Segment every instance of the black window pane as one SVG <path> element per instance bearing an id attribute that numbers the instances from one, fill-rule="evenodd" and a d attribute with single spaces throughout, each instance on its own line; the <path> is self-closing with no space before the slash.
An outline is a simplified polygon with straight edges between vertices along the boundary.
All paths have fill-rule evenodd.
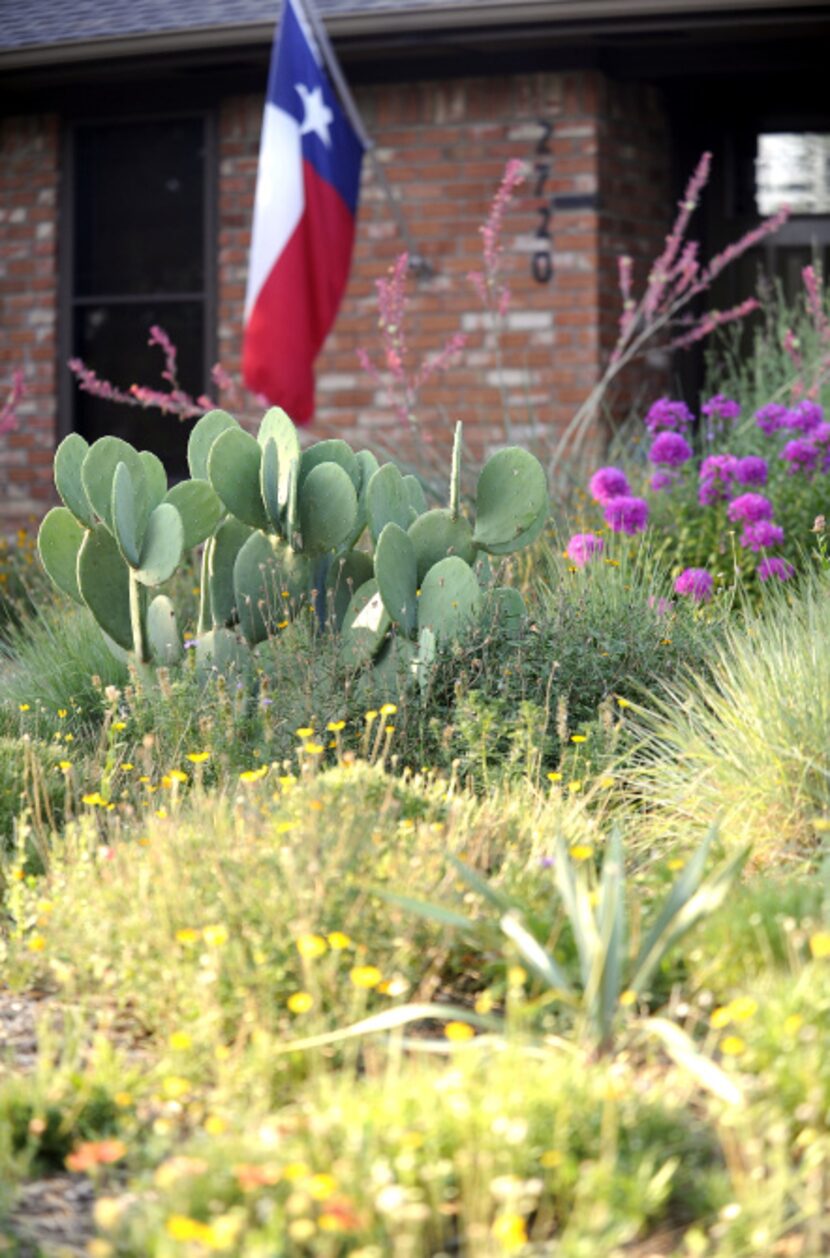
<path id="1" fill-rule="evenodd" d="M 180 387 L 195 397 L 203 391 L 203 308 L 201 302 L 169 302 L 154 304 L 101 304 L 77 306 L 74 313 L 73 354 L 125 393 L 135 383 L 165 391 L 170 387 L 160 378 L 165 364 L 160 348 L 147 345 L 150 326 L 162 326 L 178 350 L 178 379 Z M 187 475 L 186 452 L 187 440 L 194 421 L 184 421 L 155 409 L 146 410 L 100 399 L 75 388 L 75 429 L 89 442 L 108 434 L 119 436 L 141 449 L 151 450 L 162 459 L 172 480 Z"/>
<path id="2" fill-rule="evenodd" d="M 75 146 L 75 296 L 201 292 L 204 284 L 203 250 L 204 122 L 199 117 L 77 128 Z"/>

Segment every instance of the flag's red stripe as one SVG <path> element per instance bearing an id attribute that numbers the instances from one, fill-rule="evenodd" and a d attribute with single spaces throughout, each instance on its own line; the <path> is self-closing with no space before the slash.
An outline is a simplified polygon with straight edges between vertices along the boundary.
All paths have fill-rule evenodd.
<path id="1" fill-rule="evenodd" d="M 313 363 L 333 322 L 347 281 L 355 229 L 354 219 L 338 192 L 317 174 L 309 163 L 304 161 L 305 209 L 296 229 L 259 292 L 246 325 L 243 358 L 243 372 L 247 387 L 283 407 L 296 423 L 310 422 L 314 411 Z"/>

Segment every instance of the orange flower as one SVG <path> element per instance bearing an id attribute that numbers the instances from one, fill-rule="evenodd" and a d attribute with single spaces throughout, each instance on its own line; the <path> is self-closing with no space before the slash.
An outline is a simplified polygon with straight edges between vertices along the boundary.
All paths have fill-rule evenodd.
<path id="1" fill-rule="evenodd" d="M 83 1172 L 88 1171 L 100 1165 L 112 1164 L 120 1160 L 125 1156 L 127 1149 L 123 1141 L 115 1139 L 98 1141 L 88 1141 L 80 1144 L 66 1157 L 65 1164 L 68 1170 L 75 1172 Z"/>

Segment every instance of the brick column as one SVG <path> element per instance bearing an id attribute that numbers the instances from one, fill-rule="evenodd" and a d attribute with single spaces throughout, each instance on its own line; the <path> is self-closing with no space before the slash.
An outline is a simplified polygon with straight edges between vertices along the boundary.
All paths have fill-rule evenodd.
<path id="1" fill-rule="evenodd" d="M 54 115 L 0 119 L 0 392 L 5 400 L 14 369 L 23 369 L 27 393 L 19 408 L 18 430 L 0 436 L 0 476 L 4 488 L 0 500 L 0 533 L 40 516 L 53 499 L 52 467 L 56 427 L 57 228 L 58 124 Z"/>

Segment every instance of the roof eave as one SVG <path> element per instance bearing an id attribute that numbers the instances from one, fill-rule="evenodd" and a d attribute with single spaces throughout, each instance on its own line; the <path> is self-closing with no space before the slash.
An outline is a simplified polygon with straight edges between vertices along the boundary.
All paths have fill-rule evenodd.
<path id="1" fill-rule="evenodd" d="M 325 25 L 332 39 L 344 40 L 412 33 L 434 34 L 444 31 L 486 27 L 499 28 L 532 24 L 554 28 L 561 23 L 619 22 L 652 18 L 657 19 L 700 18 L 707 14 L 722 20 L 725 8 L 714 0 L 626 0 L 624 14 L 618 0 L 477 0 L 477 4 L 459 3 L 432 10 L 393 9 L 326 15 Z M 221 47 L 268 46 L 274 35 L 273 21 L 146 33 L 0 49 L 0 71 L 174 53 L 206 51 Z M 730 14 L 784 10 L 789 7 L 781 0 L 730 0 Z M 799 9 L 823 8 L 826 0 L 798 0 Z"/>

